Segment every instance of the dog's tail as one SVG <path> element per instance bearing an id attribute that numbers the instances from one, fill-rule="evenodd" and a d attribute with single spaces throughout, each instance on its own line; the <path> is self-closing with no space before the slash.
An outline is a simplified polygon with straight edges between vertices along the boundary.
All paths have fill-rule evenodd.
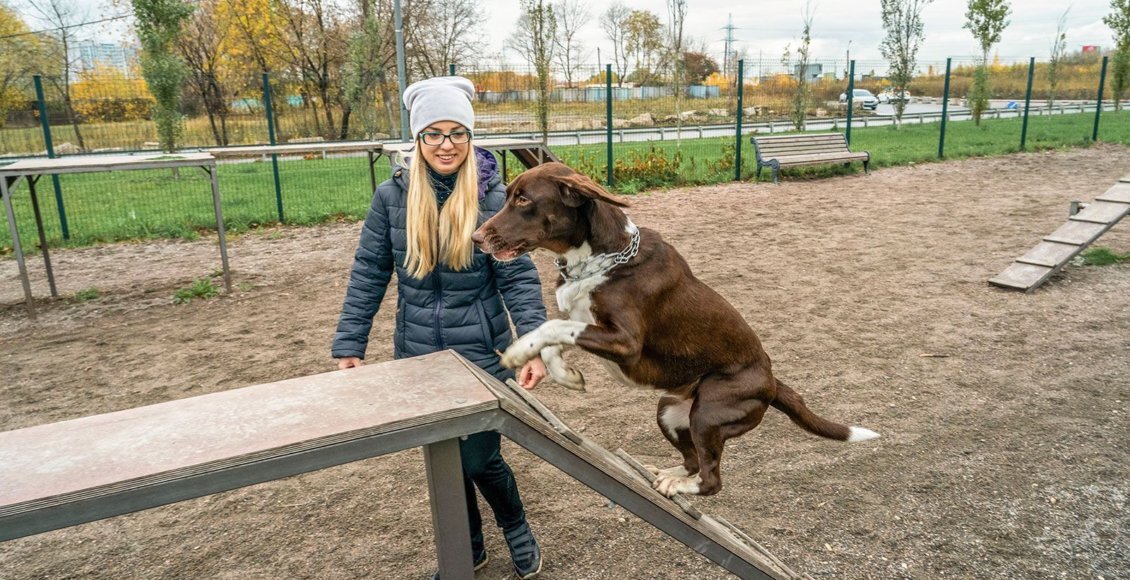
<path id="1" fill-rule="evenodd" d="M 808 408 L 800 394 L 782 382 L 777 379 L 777 397 L 771 404 L 775 408 L 784 413 L 797 425 L 809 432 L 822 437 L 849 442 L 856 442 L 877 438 L 881 435 L 871 430 L 861 427 L 844 425 L 827 420 L 815 414 Z"/>

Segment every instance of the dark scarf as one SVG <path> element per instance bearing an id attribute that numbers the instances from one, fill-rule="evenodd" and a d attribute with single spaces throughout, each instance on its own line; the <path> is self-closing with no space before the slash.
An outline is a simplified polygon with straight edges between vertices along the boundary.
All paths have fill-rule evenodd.
<path id="1" fill-rule="evenodd" d="M 429 180 L 435 192 L 438 206 L 441 209 L 453 191 L 459 175 L 458 171 L 448 175 L 444 175 L 437 172 L 428 165 L 427 170 Z"/>

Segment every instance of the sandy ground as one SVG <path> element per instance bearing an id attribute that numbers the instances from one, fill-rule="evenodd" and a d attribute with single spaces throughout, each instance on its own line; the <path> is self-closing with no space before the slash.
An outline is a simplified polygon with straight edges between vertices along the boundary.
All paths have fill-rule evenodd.
<path id="1" fill-rule="evenodd" d="M 829 179 L 686 188 L 638 196 L 630 213 L 638 224 L 658 229 L 682 252 L 699 276 L 731 301 L 760 334 L 778 375 L 804 394 L 812 408 L 827 416 L 880 431 L 882 439 L 849 445 L 812 438 L 772 411 L 758 430 L 728 444 L 720 495 L 694 500 L 698 508 L 736 523 L 796 570 L 821 578 L 1130 578 L 1130 435 L 1126 425 L 1130 396 L 1130 265 L 1070 268 L 1028 296 L 991 287 L 985 282 L 1065 220 L 1069 199 L 1090 200 L 1130 171 L 1130 147 L 1104 147 L 922 165 Z M 172 293 L 219 267 L 215 241 L 126 244 L 54 252 L 61 293 L 95 287 L 103 293 L 97 300 L 43 302 L 36 324 L 25 317 L 13 260 L 0 260 L 0 429 L 13 429 L 321 372 L 333 369 L 328 352 L 358 231 L 357 222 L 254 232 L 230 241 L 237 290 L 220 298 L 174 306 Z M 0 576 L 7 578 L 424 578 L 435 566 L 422 454 L 413 450 L 252 487 L 0 544 Z M 543 578 L 722 578 L 727 573 L 512 443 L 504 442 L 546 557 Z M 592 359 L 572 353 L 592 389 L 585 395 L 547 384 L 537 394 L 568 424 L 609 448 L 623 447 L 644 462 L 673 465 L 677 457 L 653 424 L 655 394 L 616 385 Z M 378 315 L 370 361 L 391 357 L 392 307 Z M 488 528 L 486 542 L 496 557 L 478 578 L 506 578 L 510 571 L 501 535 Z M 1130 224 L 1122 223 L 1101 239 L 1101 245 L 1130 253 Z M 47 295 L 41 264 L 31 262 L 37 294 Z M 549 299 L 549 257 L 537 255 Z"/>

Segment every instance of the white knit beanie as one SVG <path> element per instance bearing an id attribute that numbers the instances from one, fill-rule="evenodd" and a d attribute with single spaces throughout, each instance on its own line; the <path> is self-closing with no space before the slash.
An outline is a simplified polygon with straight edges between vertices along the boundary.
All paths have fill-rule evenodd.
<path id="1" fill-rule="evenodd" d="M 406 88 L 403 97 L 404 103 L 410 114 L 410 126 L 414 137 L 430 125 L 440 121 L 454 121 L 473 131 L 474 127 L 474 113 L 471 102 L 475 94 L 474 84 L 468 79 L 460 76 L 432 77 L 416 82 Z"/>

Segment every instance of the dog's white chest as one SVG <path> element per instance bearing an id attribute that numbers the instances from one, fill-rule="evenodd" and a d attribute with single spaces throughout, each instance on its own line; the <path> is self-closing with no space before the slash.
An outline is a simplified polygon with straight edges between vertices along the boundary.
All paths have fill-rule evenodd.
<path id="1" fill-rule="evenodd" d="M 607 280 L 607 276 L 593 276 L 588 278 L 568 282 L 558 287 L 556 294 L 559 309 L 571 320 L 591 324 L 595 324 L 595 318 L 592 311 L 592 294 L 600 284 Z M 650 385 L 642 385 L 634 382 L 627 377 L 616 363 L 600 357 L 600 361 L 614 379 L 627 386 L 651 389 Z"/>
<path id="2" fill-rule="evenodd" d="M 566 282 L 557 288 L 556 296 L 559 309 L 571 320 L 592 324 L 595 320 L 591 310 L 592 304 L 591 295 L 599 285 L 607 280 L 607 276 L 593 276 L 584 279 Z"/>

